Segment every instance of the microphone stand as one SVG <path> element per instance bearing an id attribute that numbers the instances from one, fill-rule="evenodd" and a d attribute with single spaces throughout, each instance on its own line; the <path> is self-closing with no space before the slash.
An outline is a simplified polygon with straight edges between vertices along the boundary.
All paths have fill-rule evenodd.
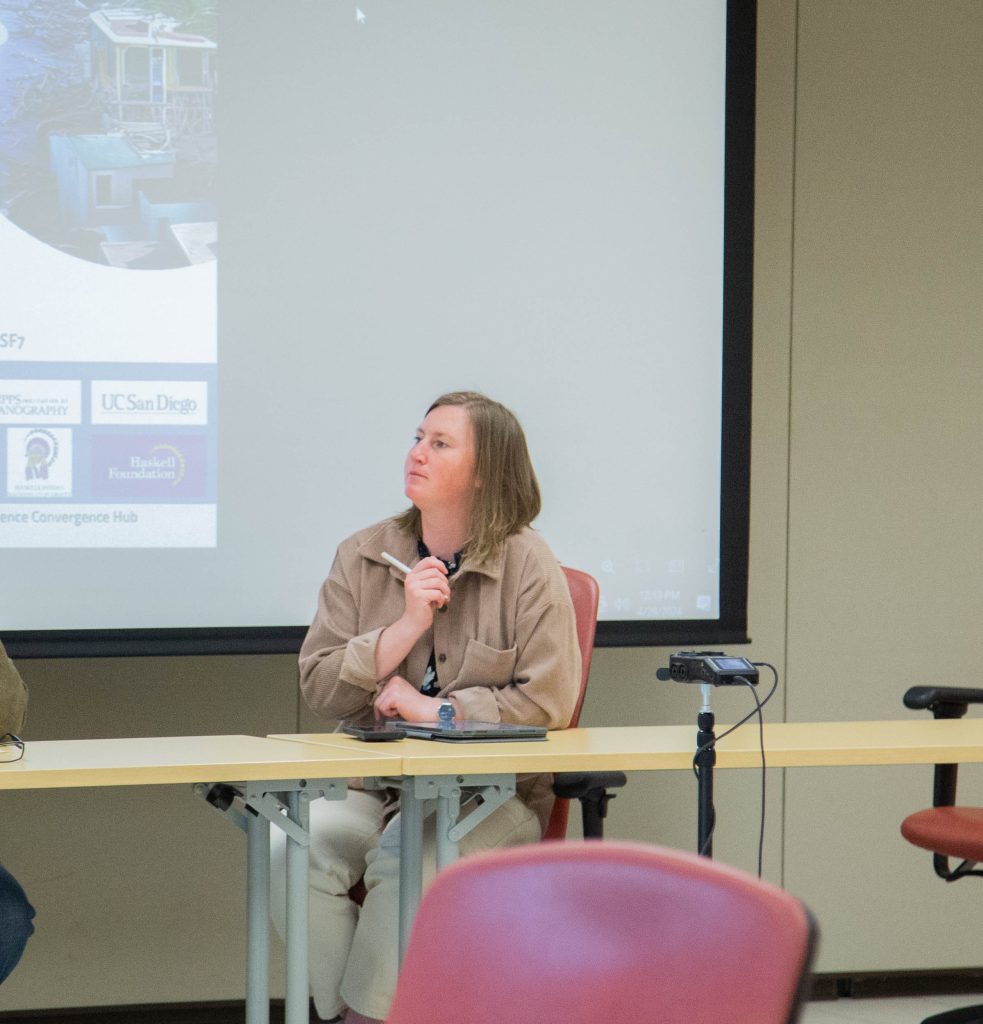
<path id="1" fill-rule="evenodd" d="M 703 702 L 697 718 L 697 749 L 694 761 L 698 776 L 698 839 L 697 852 L 712 859 L 712 837 L 715 820 L 715 812 L 713 802 L 713 769 L 716 760 L 714 727 L 715 721 L 710 699 L 712 684 L 701 683 L 702 698 Z"/>
<path id="2" fill-rule="evenodd" d="M 670 657 L 670 667 L 657 669 L 656 675 L 658 679 L 700 684 L 702 693 L 702 702 L 697 719 L 697 744 L 692 764 L 698 781 L 698 854 L 712 858 L 712 840 L 715 824 L 715 811 L 713 801 L 713 771 L 716 761 L 715 719 L 711 704 L 711 691 L 717 685 L 740 683 L 752 688 L 758 679 L 757 667 L 746 659 L 728 656 L 718 651 L 684 651 Z M 762 706 L 754 695 L 759 715 Z M 749 715 L 737 722 L 738 726 L 748 719 Z"/>

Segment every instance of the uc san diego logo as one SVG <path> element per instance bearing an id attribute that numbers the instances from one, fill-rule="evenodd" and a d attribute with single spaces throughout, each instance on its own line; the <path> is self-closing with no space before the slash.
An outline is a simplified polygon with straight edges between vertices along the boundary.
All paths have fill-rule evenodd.
<path id="1" fill-rule="evenodd" d="M 72 495 L 72 433 L 71 429 L 7 428 L 7 497 L 68 497 Z"/>

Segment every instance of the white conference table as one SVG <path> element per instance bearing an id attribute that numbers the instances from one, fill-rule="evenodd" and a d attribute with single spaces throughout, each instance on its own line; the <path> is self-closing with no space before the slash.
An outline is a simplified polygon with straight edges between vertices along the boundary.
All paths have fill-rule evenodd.
<path id="1" fill-rule="evenodd" d="M 406 739 L 391 743 L 368 744 L 338 733 L 276 735 L 271 737 L 225 736 L 47 741 L 29 741 L 21 761 L 0 764 L 0 790 L 190 784 L 206 799 L 217 784 L 227 784 L 241 803 L 222 808 L 247 835 L 247 1024 L 267 1024 L 269 1018 L 268 953 L 269 880 L 269 831 L 271 823 L 287 833 L 287 1024 L 306 1024 L 308 1017 L 308 930 L 309 800 L 318 797 L 344 799 L 349 777 L 367 777 L 402 789 L 400 939 L 403 950 L 422 891 L 423 824 L 428 800 L 436 803 L 438 868 L 456 857 L 457 841 L 473 817 L 488 814 L 514 793 L 516 775 L 528 772 L 690 770 L 697 735 L 694 726 L 637 726 L 576 729 L 552 733 L 542 742 L 451 743 Z M 983 763 L 983 719 L 913 720 L 880 722 L 769 723 L 765 727 L 765 750 L 768 767 Z M 754 768 L 760 766 L 759 731 L 751 724 L 716 742 L 716 766 L 722 768 Z M 457 822 L 462 788 L 480 790 L 485 802 Z"/>
<path id="2" fill-rule="evenodd" d="M 423 825 L 427 800 L 436 802 L 437 868 L 455 859 L 458 841 L 473 815 L 485 816 L 514 794 L 517 774 L 544 772 L 691 770 L 697 741 L 695 725 L 578 728 L 550 733 L 543 742 L 442 742 L 414 739 L 369 744 L 341 734 L 279 734 L 278 739 L 350 749 L 386 747 L 401 755 L 400 955 L 404 952 L 422 892 Z M 934 720 L 913 718 L 904 720 L 797 723 L 766 723 L 763 731 L 767 767 L 898 765 L 983 762 L 983 719 Z M 716 741 L 716 768 L 759 768 L 762 763 L 758 725 L 751 723 Z M 479 789 L 484 799 L 480 809 L 457 821 L 462 788 Z M 728 728 L 724 724 L 716 729 L 718 737 Z"/>
<path id="3" fill-rule="evenodd" d="M 362 747 L 340 747 L 321 741 L 316 744 L 246 736 L 189 737 L 42 741 L 28 741 L 22 760 L 0 763 L 0 791 L 63 788 L 192 784 L 199 795 L 209 799 L 218 783 L 229 786 L 222 796 L 235 795 L 243 809 L 233 802 L 220 807 L 247 836 L 247 963 L 246 1024 L 269 1024 L 269 959 L 268 936 L 270 855 L 269 832 L 271 823 L 287 833 L 287 981 L 285 1017 L 287 1024 L 307 1024 L 309 1011 L 308 932 L 309 800 L 315 797 L 345 798 L 348 777 L 398 773 L 402 761 L 398 753 Z"/>

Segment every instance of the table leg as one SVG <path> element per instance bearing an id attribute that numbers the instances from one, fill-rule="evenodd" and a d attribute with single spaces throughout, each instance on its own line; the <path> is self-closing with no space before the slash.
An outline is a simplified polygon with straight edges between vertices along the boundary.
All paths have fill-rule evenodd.
<path id="1" fill-rule="evenodd" d="M 459 840 L 515 794 L 515 775 L 490 775 L 460 776 L 404 777 L 401 784 L 400 813 L 399 958 L 402 963 L 408 943 L 413 921 L 422 896 L 422 873 L 424 801 L 436 799 L 437 809 L 437 867 L 441 868 L 457 859 Z M 458 820 L 462 785 L 473 786 L 482 800 L 462 820 Z"/>
<path id="2" fill-rule="evenodd" d="M 460 811 L 461 790 L 459 786 L 441 786 L 437 800 L 436 813 L 436 867 L 439 871 L 457 860 L 459 855 L 458 842 L 450 837 L 450 831 L 457 822 Z"/>
<path id="3" fill-rule="evenodd" d="M 247 979 L 246 1024 L 269 1024 L 269 987 L 268 936 L 270 869 L 269 830 L 272 823 L 286 834 L 286 938 L 287 956 L 285 1024 L 307 1024 L 309 1015 L 308 930 L 309 912 L 308 903 L 310 826 L 309 804 L 312 798 L 345 799 L 348 784 L 342 779 L 301 780 L 255 781 L 244 783 L 215 785 L 200 783 L 195 785 L 194 792 L 221 812 L 247 836 Z"/>
<path id="4" fill-rule="evenodd" d="M 270 854 L 269 821 L 254 812 L 246 815 L 247 853 L 247 967 L 246 990 L 246 1024 L 269 1024 L 269 930 Z"/>
<path id="5" fill-rule="evenodd" d="M 405 780 L 400 797 L 400 874 L 399 897 L 399 961 L 403 961 L 414 916 L 422 895 L 423 800 L 416 795 L 413 780 Z"/>
<path id="6" fill-rule="evenodd" d="M 299 842 L 288 833 L 286 855 L 286 932 L 287 962 L 285 1024 L 307 1024 L 309 1016 L 308 927 L 309 845 Z M 309 828 L 309 799 L 307 794 L 295 791 L 287 795 L 288 818 L 307 834 Z"/>

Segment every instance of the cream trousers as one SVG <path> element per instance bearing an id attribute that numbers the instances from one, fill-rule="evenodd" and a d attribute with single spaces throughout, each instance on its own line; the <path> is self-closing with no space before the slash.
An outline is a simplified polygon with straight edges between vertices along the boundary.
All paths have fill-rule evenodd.
<path id="1" fill-rule="evenodd" d="M 317 799 L 310 804 L 310 986 L 319 1017 L 329 1019 L 348 1007 L 368 1017 L 385 1020 L 395 987 L 398 964 L 399 814 L 386 824 L 383 817 L 383 797 L 375 792 L 351 790 L 345 800 Z M 478 825 L 460 843 L 461 855 L 537 841 L 542 837 L 538 817 L 515 796 Z M 285 874 L 286 838 L 278 828 L 271 831 L 271 909 L 274 924 L 281 937 L 285 934 Z M 424 833 L 424 886 L 432 879 L 434 859 L 434 816 L 428 817 Z M 367 894 L 361 909 L 348 898 L 348 891 L 363 875 Z"/>

